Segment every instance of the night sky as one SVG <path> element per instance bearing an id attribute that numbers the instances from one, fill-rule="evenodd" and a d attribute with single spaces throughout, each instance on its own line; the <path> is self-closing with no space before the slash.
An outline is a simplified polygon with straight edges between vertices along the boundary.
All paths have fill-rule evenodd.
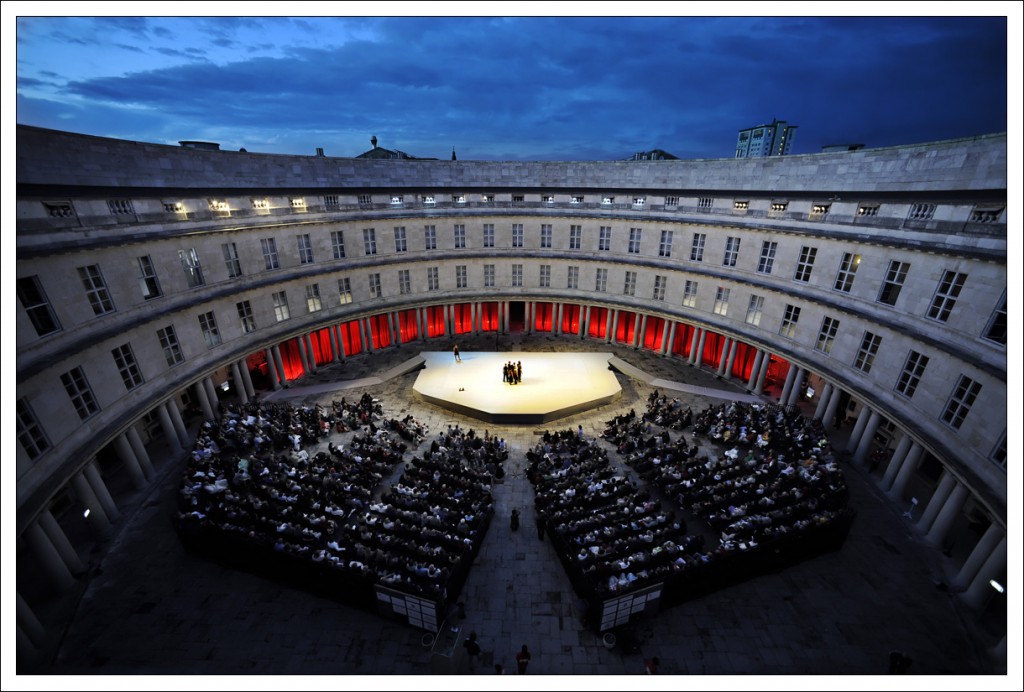
<path id="1" fill-rule="evenodd" d="M 220 142 L 222 149 L 312 155 L 322 146 L 328 156 L 353 157 L 369 149 L 372 134 L 382 146 L 421 157 L 450 158 L 453 146 L 462 160 L 615 160 L 658 147 L 681 158 L 732 158 L 738 130 L 779 119 L 798 126 L 792 154 L 819 152 L 827 144 L 861 143 L 873 148 L 1007 131 L 1008 29 L 1019 41 L 1019 4 L 1011 17 L 746 17 L 116 17 L 5 17 L 4 43 L 9 56 L 17 24 L 17 123 L 122 139 L 172 144 L 184 139 Z M 287 3 L 310 14 L 344 8 L 379 10 L 395 5 Z M 182 11 L 177 5 L 123 3 L 111 10 Z M 13 3 L 16 14 L 53 10 L 48 3 Z M 677 3 L 636 5 L 655 12 L 691 7 Z M 531 4 L 528 11 L 577 10 L 573 6 Z M 491 9 L 492 5 L 468 3 L 451 9 Z M 210 5 L 182 3 L 187 11 L 202 12 Z M 904 9 L 925 12 L 933 5 L 921 3 Z M 75 4 L 68 11 L 105 7 Z M 825 4 L 794 6 L 826 10 Z M 893 5 L 867 5 L 882 12 Z"/>

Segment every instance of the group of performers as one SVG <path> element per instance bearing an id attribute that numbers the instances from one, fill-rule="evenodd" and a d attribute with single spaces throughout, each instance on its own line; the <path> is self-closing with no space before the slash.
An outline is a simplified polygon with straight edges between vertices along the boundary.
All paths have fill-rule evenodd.
<path id="1" fill-rule="evenodd" d="M 508 361 L 503 368 L 503 382 L 511 384 L 519 384 L 522 377 L 522 368 L 521 361 L 514 362 Z"/>

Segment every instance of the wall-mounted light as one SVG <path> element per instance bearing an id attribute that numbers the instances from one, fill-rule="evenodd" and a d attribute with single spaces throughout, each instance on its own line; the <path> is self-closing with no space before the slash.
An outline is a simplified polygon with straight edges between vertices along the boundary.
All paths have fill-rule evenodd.
<path id="1" fill-rule="evenodd" d="M 990 579 L 989 583 L 996 592 L 1001 593 L 1005 593 L 1005 587 L 994 579 Z"/>
<path id="2" fill-rule="evenodd" d="M 84 510 L 83 515 L 84 518 L 88 518 L 90 514 L 91 510 L 87 508 L 87 509 Z"/>

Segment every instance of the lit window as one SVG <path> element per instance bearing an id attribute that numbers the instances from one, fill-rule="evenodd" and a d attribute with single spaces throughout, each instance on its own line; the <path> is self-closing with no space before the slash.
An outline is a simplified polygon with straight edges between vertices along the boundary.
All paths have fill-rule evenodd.
<path id="1" fill-rule="evenodd" d="M 306 291 L 307 309 L 309 313 L 320 311 L 322 308 L 322 302 L 318 284 L 314 283 L 306 286 Z"/>
<path id="2" fill-rule="evenodd" d="M 284 291 L 272 293 L 272 297 L 276 321 L 280 322 L 289 319 L 290 315 L 286 292 Z"/>
<path id="3" fill-rule="evenodd" d="M 835 291 L 849 292 L 852 288 L 856 272 L 859 266 L 861 259 L 860 254 L 844 253 L 833 287 Z"/>
<path id="4" fill-rule="evenodd" d="M 684 286 L 682 305 L 686 307 L 696 307 L 696 300 L 698 281 L 686 280 Z"/>
<path id="5" fill-rule="evenodd" d="M 839 320 L 825 316 L 823 320 L 815 346 L 815 349 L 824 353 L 829 354 L 833 345 L 837 332 L 839 324 Z"/>
<path id="6" fill-rule="evenodd" d="M 787 304 L 784 313 L 779 333 L 783 337 L 791 339 L 795 338 L 796 327 L 800 316 L 801 308 L 799 307 Z"/>

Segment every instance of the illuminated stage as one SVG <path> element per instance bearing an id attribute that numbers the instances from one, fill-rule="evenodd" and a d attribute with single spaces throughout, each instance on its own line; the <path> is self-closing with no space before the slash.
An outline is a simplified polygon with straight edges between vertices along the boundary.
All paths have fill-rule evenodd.
<path id="1" fill-rule="evenodd" d="M 425 401 L 486 422 L 506 424 L 532 424 L 548 422 L 608 403 L 621 394 L 621 387 L 609 364 L 612 353 L 465 352 L 461 354 L 462 363 L 455 363 L 452 352 L 422 352 L 426 364 L 420 372 L 413 387 L 415 393 Z M 522 362 L 522 381 L 514 386 L 502 381 L 503 366 L 507 361 Z"/>

